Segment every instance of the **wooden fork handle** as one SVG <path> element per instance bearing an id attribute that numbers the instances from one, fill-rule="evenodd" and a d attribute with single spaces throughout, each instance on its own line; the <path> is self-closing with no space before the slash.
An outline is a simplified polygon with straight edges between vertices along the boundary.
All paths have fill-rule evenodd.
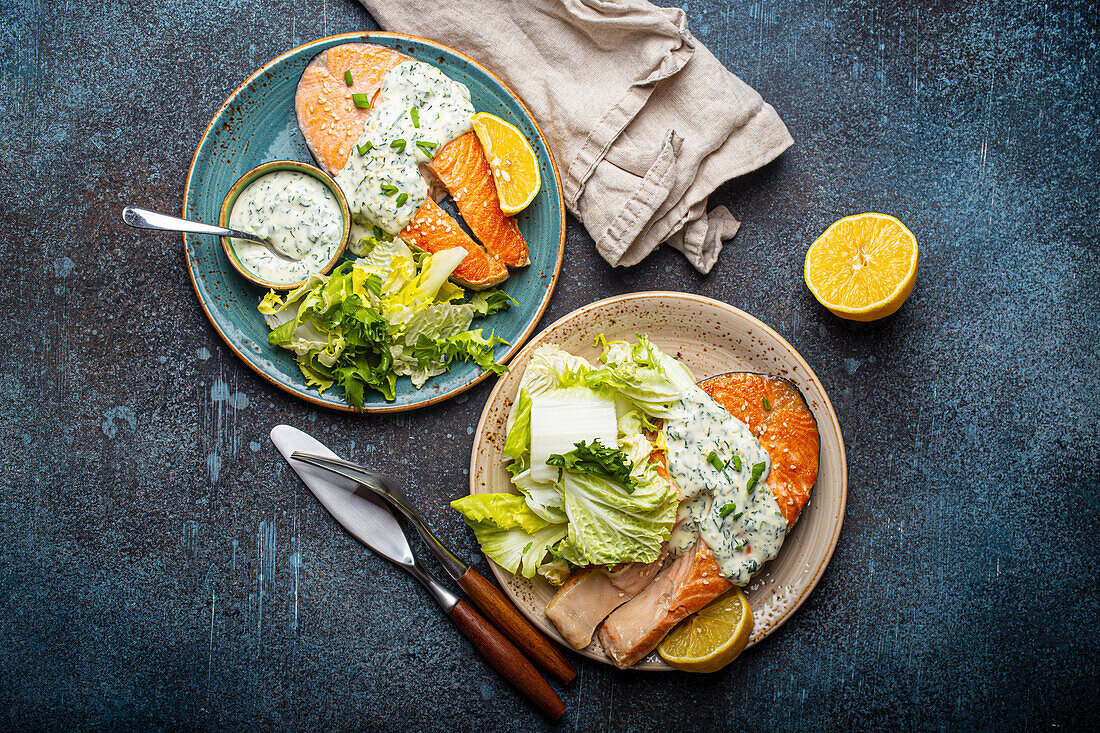
<path id="1" fill-rule="evenodd" d="M 576 677 L 576 670 L 558 647 L 536 628 L 496 586 L 471 566 L 457 581 L 466 594 L 499 630 L 533 662 L 563 684 L 568 684 Z"/>
<path id="2" fill-rule="evenodd" d="M 522 653 L 475 609 L 464 601 L 459 601 L 447 614 L 489 664 L 554 722 L 564 714 L 567 706 Z"/>

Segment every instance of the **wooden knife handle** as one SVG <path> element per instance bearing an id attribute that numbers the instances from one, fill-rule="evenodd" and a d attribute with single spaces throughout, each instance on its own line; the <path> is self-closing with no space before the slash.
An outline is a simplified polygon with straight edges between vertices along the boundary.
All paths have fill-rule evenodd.
<path id="1" fill-rule="evenodd" d="M 476 610 L 464 601 L 459 601 L 447 614 L 483 657 L 505 678 L 552 720 L 557 721 L 563 714 L 567 706 L 521 652 Z"/>
<path id="2" fill-rule="evenodd" d="M 471 566 L 458 580 L 460 587 L 498 629 L 533 662 L 563 684 L 568 684 L 576 677 L 576 670 L 558 647 L 536 628 L 496 586 Z"/>

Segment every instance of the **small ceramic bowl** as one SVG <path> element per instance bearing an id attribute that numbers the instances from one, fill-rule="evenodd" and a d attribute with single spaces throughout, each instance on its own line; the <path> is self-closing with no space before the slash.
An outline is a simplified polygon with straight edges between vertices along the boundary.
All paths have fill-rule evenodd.
<path id="1" fill-rule="evenodd" d="M 351 217 L 346 197 L 335 180 L 329 175 L 317 167 L 299 161 L 282 160 L 264 163 L 253 168 L 240 177 L 229 190 L 224 199 L 219 213 L 219 226 L 229 227 L 230 215 L 238 197 L 246 187 L 261 176 L 278 171 L 290 171 L 302 173 L 312 176 L 324 184 L 335 196 L 340 206 L 343 225 L 341 241 L 333 256 L 317 274 L 325 274 L 335 267 L 342 257 L 349 241 L 351 226 Z M 231 238 L 223 236 L 221 240 L 226 256 L 233 267 L 240 275 L 253 283 L 263 287 L 278 290 L 292 290 L 305 283 L 306 279 L 290 283 L 277 283 L 265 281 L 247 269 L 237 256 Z"/>

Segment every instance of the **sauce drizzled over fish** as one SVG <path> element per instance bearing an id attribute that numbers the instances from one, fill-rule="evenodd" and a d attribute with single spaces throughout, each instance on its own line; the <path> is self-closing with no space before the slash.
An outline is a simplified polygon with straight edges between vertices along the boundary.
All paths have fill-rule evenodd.
<path id="1" fill-rule="evenodd" d="M 816 423 L 799 390 L 785 378 L 733 372 L 706 380 L 682 399 L 662 427 L 668 451 L 652 455 L 683 496 L 678 523 L 667 546 L 669 559 L 649 582 L 633 582 L 625 592 L 608 580 L 599 580 L 599 570 L 578 570 L 548 604 L 548 614 L 573 646 L 584 648 L 600 620 L 599 641 L 617 666 L 627 668 L 650 653 L 677 624 L 735 585 L 746 585 L 766 561 L 774 557 L 808 501 L 818 470 L 819 438 Z M 616 570 L 619 574 L 649 566 L 635 564 Z M 608 608 L 606 619 L 594 618 Z"/>
<path id="2" fill-rule="evenodd" d="M 489 165 L 469 121 L 474 112 L 468 87 L 450 79 L 437 68 L 381 46 L 351 42 L 330 48 L 311 59 L 299 82 L 294 100 L 298 124 L 314 157 L 341 185 L 357 223 L 375 226 L 429 253 L 460 246 L 468 254 L 451 277 L 467 287 L 485 288 L 507 279 L 509 268 L 529 264 L 528 248 L 513 219 L 502 213 Z M 431 199 L 425 168 L 452 194 L 464 220 L 481 242 L 480 246 Z"/>

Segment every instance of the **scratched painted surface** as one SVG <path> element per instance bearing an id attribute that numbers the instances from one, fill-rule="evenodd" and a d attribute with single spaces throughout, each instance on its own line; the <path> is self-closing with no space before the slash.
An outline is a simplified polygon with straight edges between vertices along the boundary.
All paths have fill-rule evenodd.
<path id="1" fill-rule="evenodd" d="M 1091 3 L 697 2 L 687 5 L 695 34 L 779 109 L 797 142 L 774 166 L 723 187 L 713 203 L 726 203 L 745 223 L 709 278 L 696 275 L 677 253 L 661 252 L 633 271 L 611 271 L 572 219 L 562 280 L 544 324 L 599 296 L 652 288 L 682 289 L 726 300 L 769 322 L 807 357 L 831 393 L 847 440 L 851 488 L 844 532 L 830 568 L 806 605 L 779 632 L 723 673 L 709 677 L 624 673 L 581 660 L 562 730 L 918 728 L 1086 728 L 1096 726 L 1100 608 L 1095 545 L 1100 434 L 1098 206 L 1098 25 Z M 512 730 L 550 728 L 474 655 L 414 584 L 347 538 L 278 460 L 265 435 L 279 421 L 307 428 L 344 455 L 375 464 L 409 487 L 443 537 L 473 557 L 474 539 L 445 504 L 465 491 L 472 431 L 490 383 L 435 408 L 395 417 L 355 417 L 314 410 L 256 379 L 218 340 L 194 300 L 176 236 L 146 236 L 123 228 L 118 211 L 129 201 L 176 212 L 193 146 L 216 107 L 253 68 L 312 37 L 375 27 L 352 1 L 43 3 L 24 0 L 0 5 L 0 193 L 2 493 L 0 497 L 0 716 L 11 728 L 444 729 Z M 913 297 L 897 316 L 873 326 L 839 322 L 816 305 L 800 282 L 801 259 L 811 240 L 835 219 L 865 209 L 903 217 L 923 244 L 921 272 Z"/>

